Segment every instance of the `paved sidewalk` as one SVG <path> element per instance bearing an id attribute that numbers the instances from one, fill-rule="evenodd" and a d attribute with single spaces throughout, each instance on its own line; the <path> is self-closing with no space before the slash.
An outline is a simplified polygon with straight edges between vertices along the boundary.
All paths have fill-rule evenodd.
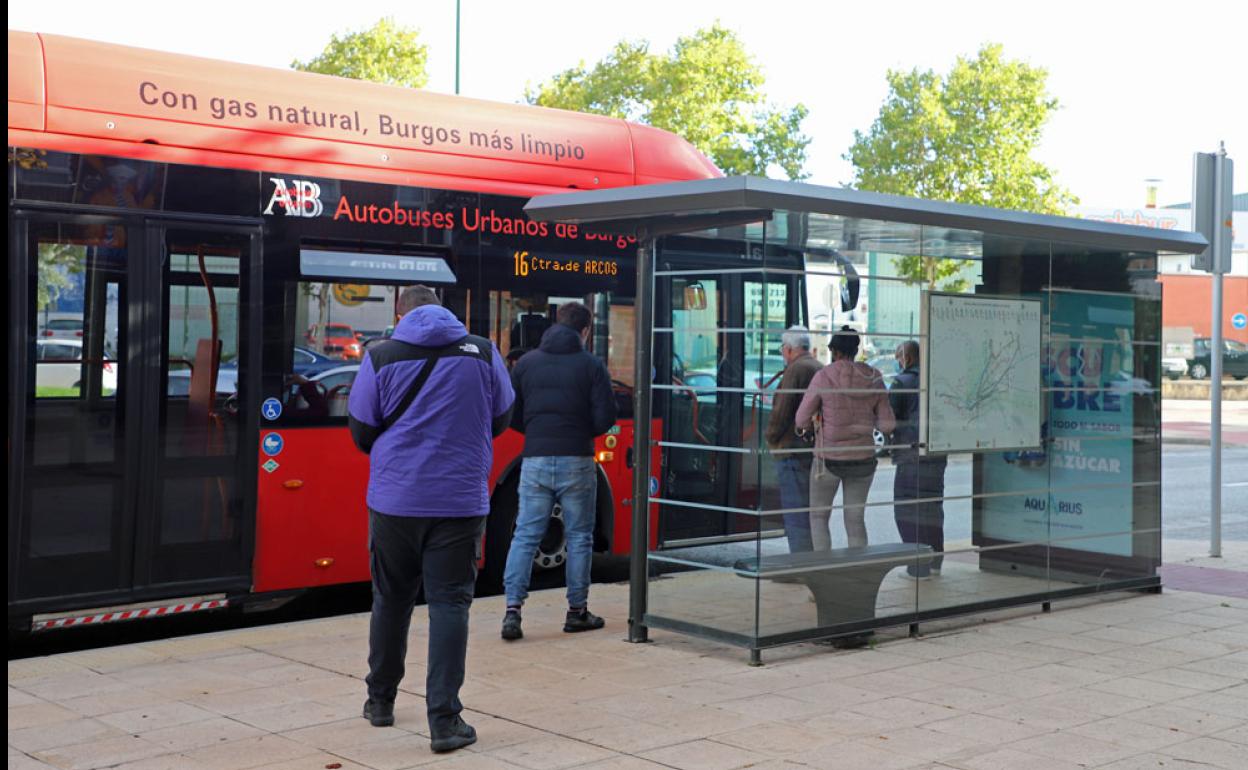
<path id="1" fill-rule="evenodd" d="M 561 633 L 562 592 L 540 592 L 526 609 L 526 640 L 508 645 L 497 637 L 502 598 L 481 599 L 474 608 L 468 682 L 462 695 L 482 740 L 470 749 L 445 756 L 430 753 L 423 715 L 424 633 L 417 622 L 395 728 L 374 729 L 357 715 L 363 702 L 367 617 L 355 615 L 9 662 L 9 769 L 117 767 L 150 770 L 491 768 L 820 768 L 888 770 L 922 768 L 1071 770 L 1075 768 L 1245 768 L 1248 755 L 1248 599 L 1167 589 L 1162 595 L 1119 595 L 1057 603 L 1050 615 L 1026 608 L 963 621 L 925 625 L 922 639 L 887 632 L 873 649 L 843 653 L 805 644 L 766 653 L 763 668 L 749 668 L 743 651 L 657 631 L 648 646 L 623 643 L 628 587 L 615 585 L 594 588 L 594 608 L 609 619 L 605 632 L 572 636 Z M 1223 560 L 1169 552 L 1179 566 L 1217 569 L 1247 584 L 1248 543 L 1229 543 Z"/>
<path id="2" fill-rule="evenodd" d="M 1162 439 L 1164 443 L 1210 445 L 1211 404 L 1207 401 L 1165 399 L 1162 403 Z M 1224 401 L 1222 405 L 1222 440 L 1224 446 L 1248 446 L 1248 401 Z"/>

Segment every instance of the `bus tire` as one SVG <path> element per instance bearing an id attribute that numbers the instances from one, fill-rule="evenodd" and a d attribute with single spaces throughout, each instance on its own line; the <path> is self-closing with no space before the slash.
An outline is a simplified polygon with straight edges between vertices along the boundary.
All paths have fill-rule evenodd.
<path id="1" fill-rule="evenodd" d="M 478 575 L 476 590 L 478 595 L 490 595 L 502 593 L 504 571 L 518 512 L 518 491 L 519 475 L 518 470 L 498 487 L 491 499 L 490 512 L 487 518 L 484 547 L 484 563 Z"/>

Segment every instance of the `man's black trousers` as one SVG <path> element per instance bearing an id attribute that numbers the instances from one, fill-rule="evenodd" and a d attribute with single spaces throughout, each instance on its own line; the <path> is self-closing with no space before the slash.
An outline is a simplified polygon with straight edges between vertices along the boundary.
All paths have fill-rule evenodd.
<path id="1" fill-rule="evenodd" d="M 373 595 L 370 629 L 368 691 L 370 699 L 393 702 L 403 674 L 411 616 L 422 583 L 429 614 L 426 696 L 429 727 L 435 734 L 452 727 L 462 707 L 458 694 L 464 680 L 470 609 L 475 587 L 477 553 L 486 517 L 408 517 L 387 515 L 370 510 L 370 555 Z"/>
<path id="2" fill-rule="evenodd" d="M 895 458 L 894 495 L 895 520 L 902 542 L 929 545 L 936 554 L 931 565 L 939 570 L 943 561 L 944 539 L 944 517 L 943 502 L 946 461 L 944 457 L 911 457 Z M 923 502 L 908 502 L 914 500 L 923 500 Z"/>

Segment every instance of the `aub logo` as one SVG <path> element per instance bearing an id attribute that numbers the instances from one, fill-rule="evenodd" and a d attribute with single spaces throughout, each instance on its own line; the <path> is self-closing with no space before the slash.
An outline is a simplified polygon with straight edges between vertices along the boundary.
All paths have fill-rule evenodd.
<path id="1" fill-rule="evenodd" d="M 275 187 L 269 202 L 263 213 L 271 216 L 276 203 L 286 216 L 312 218 L 320 216 L 325 208 L 320 200 L 321 188 L 319 184 L 306 180 L 293 179 L 289 185 L 283 178 L 269 178 Z"/>

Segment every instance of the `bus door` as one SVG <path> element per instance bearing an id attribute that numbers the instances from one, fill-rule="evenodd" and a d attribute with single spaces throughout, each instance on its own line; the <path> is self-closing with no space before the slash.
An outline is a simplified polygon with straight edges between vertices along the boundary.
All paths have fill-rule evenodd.
<path id="1" fill-rule="evenodd" d="M 700 272 L 699 261 L 675 259 L 658 267 L 677 274 L 658 278 L 656 292 L 656 328 L 671 330 L 655 334 L 655 360 L 660 388 L 655 390 L 655 413 L 663 417 L 663 440 L 671 444 L 664 453 L 662 498 L 690 505 L 664 505 L 660 515 L 659 538 L 661 546 L 707 543 L 756 535 L 760 524 L 757 518 L 721 510 L 727 508 L 779 508 L 771 459 L 757 452 L 768 419 L 774 391 L 784 368 L 779 330 L 798 322 L 804 313 L 797 278 L 769 275 L 766 285 L 756 273 Z"/>
<path id="2" fill-rule="evenodd" d="M 147 223 L 137 218 L 17 213 L 12 219 L 10 274 L 11 367 L 10 560 L 9 601 L 41 610 L 123 602 L 170 591 L 155 586 L 186 582 L 187 594 L 247 578 L 243 544 L 250 542 L 243 499 L 249 487 L 240 462 L 247 450 L 238 437 L 238 423 L 248 412 L 248 369 L 238 354 L 239 323 L 248 317 L 239 298 L 240 275 L 252 261 L 258 239 L 245 230 L 202 232 Z M 210 293 L 215 296 L 217 345 L 212 344 L 213 327 Z M 215 365 L 217 383 L 207 377 Z"/>
<path id="3" fill-rule="evenodd" d="M 145 339 L 151 343 L 148 361 L 155 364 L 151 440 L 146 442 L 144 495 L 140 500 L 140 534 L 136 580 L 153 585 L 209 580 L 248 582 L 253 538 L 256 478 L 261 464 L 257 444 L 260 405 L 256 396 L 259 385 L 260 310 L 253 299 L 259 296 L 260 228 L 162 224 L 148 233 L 152 252 L 159 255 L 149 274 L 153 312 L 145 320 Z"/>

